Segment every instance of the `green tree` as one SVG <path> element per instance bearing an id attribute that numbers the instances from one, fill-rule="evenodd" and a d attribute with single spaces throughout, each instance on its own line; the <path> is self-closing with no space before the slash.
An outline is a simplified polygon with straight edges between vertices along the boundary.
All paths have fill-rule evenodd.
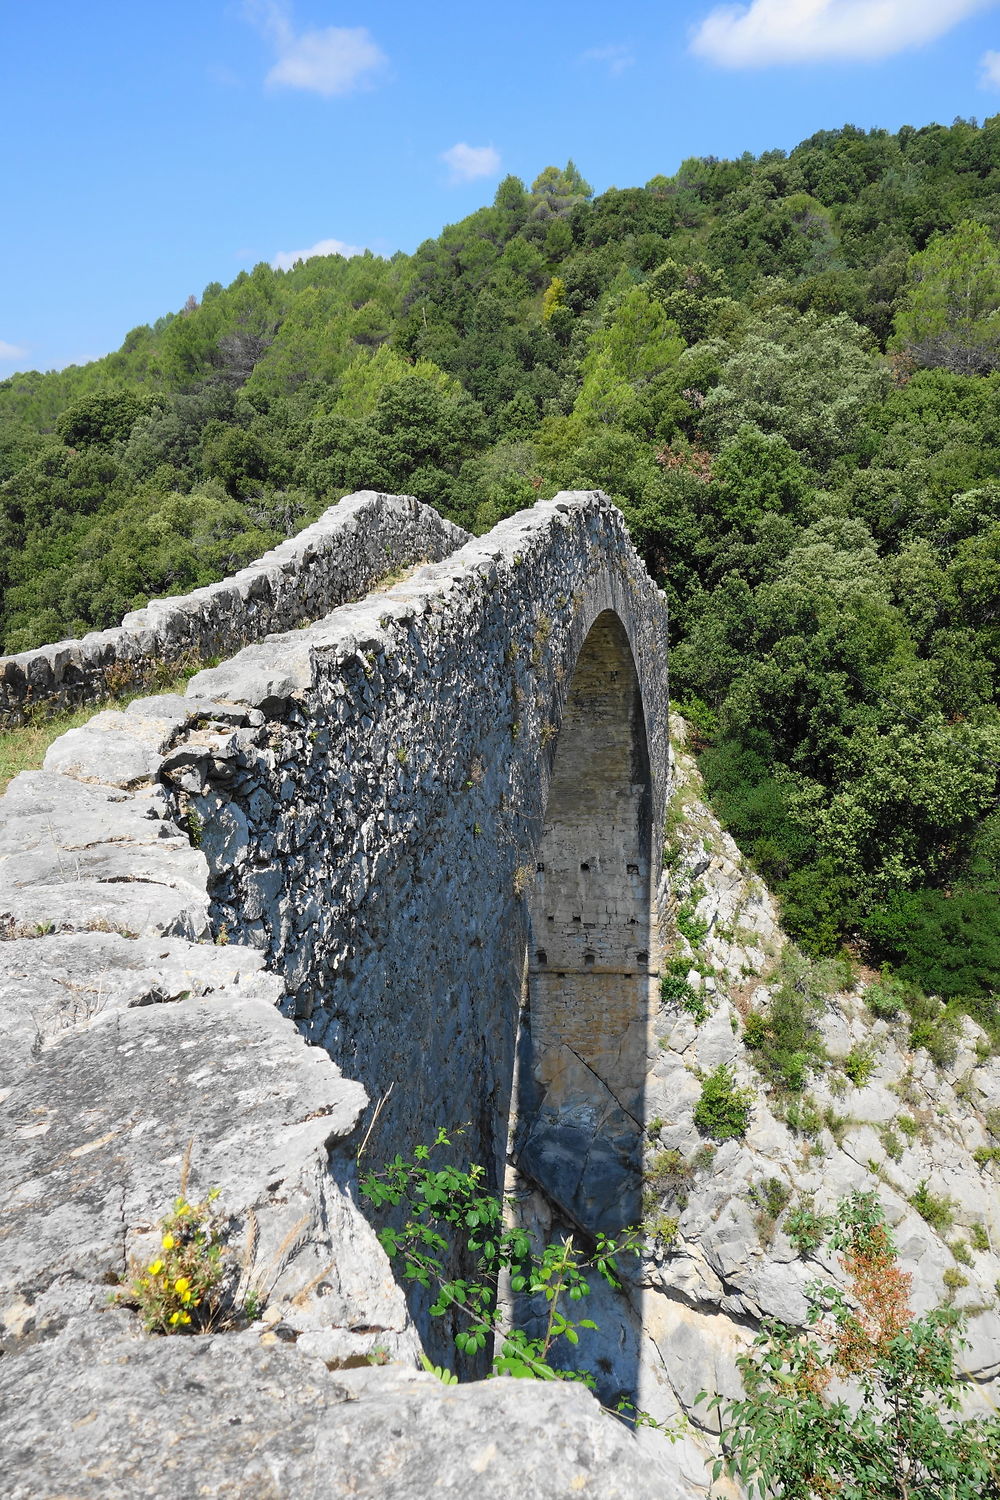
<path id="1" fill-rule="evenodd" d="M 715 1478 L 725 1469 L 755 1497 L 780 1496 L 784 1500 L 823 1500 L 834 1494 L 846 1500 L 995 1500 L 1000 1494 L 1000 1418 L 960 1419 L 959 1371 L 960 1317 L 947 1308 L 915 1318 L 908 1305 L 911 1277 L 898 1269 L 894 1239 L 875 1195 L 856 1192 L 838 1206 L 838 1224 L 830 1240 L 846 1274 L 848 1290 L 816 1282 L 807 1288 L 809 1330 L 805 1333 L 767 1319 L 749 1352 L 738 1358 L 746 1396 L 728 1403 L 713 1395 L 708 1404 L 722 1413 L 721 1435 L 725 1458 L 715 1465 Z M 857 1394 L 850 1402 L 834 1391 L 834 1380 L 851 1380 Z"/>
<path id="2" fill-rule="evenodd" d="M 982 224 L 965 218 L 952 233 L 939 235 L 910 261 L 910 289 L 895 321 L 895 343 L 923 366 L 939 367 L 964 375 L 986 373 L 1000 365 L 1000 250 L 992 233 Z"/>

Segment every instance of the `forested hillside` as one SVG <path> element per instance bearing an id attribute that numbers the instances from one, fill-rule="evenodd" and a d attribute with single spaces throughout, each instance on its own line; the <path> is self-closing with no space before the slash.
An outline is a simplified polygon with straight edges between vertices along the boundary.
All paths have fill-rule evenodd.
<path id="1" fill-rule="evenodd" d="M 563 487 L 604 487 L 619 503 L 672 604 L 674 690 L 704 742 L 702 765 L 719 812 L 782 898 L 786 926 L 814 953 L 850 939 L 862 954 L 897 967 L 902 998 L 919 1021 L 922 989 L 971 1008 L 992 1031 L 1000 967 L 1000 248 L 1000 117 L 943 128 L 821 132 L 792 151 L 728 161 L 688 159 L 675 175 L 594 197 L 574 166 L 546 169 L 529 190 L 509 176 L 488 206 L 407 256 L 314 259 L 285 273 L 263 265 L 127 337 L 120 351 L 89 366 L 0 383 L 0 644 L 8 652 L 113 623 L 151 595 L 183 591 L 235 569 L 355 487 L 411 492 L 475 530 Z"/>

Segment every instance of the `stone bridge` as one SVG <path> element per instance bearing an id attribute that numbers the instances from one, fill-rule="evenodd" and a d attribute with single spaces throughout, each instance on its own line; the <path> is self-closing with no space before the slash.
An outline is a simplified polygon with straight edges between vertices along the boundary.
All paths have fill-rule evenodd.
<path id="1" fill-rule="evenodd" d="M 351 1158 L 362 1135 L 370 1164 L 429 1139 L 438 1127 L 466 1127 L 463 1152 L 502 1184 L 510 1129 L 517 1165 L 566 1223 L 610 1230 L 637 1219 L 651 990 L 658 978 L 660 847 L 668 765 L 665 607 L 611 503 L 598 493 L 563 493 L 473 541 L 410 501 L 365 495 L 324 516 L 325 551 L 307 531 L 260 564 L 252 588 L 227 585 L 157 607 L 224 638 L 241 645 L 262 574 L 281 572 L 284 633 L 272 634 L 192 678 L 185 697 L 152 697 L 98 716 L 53 744 L 41 772 L 21 774 L 0 807 L 0 1008 L 9 1040 L 0 1086 L 9 1198 L 0 1239 L 0 1304 L 8 1369 L 62 1413 L 74 1357 L 98 1365 L 131 1360 L 137 1390 L 179 1359 L 172 1340 L 117 1354 L 129 1314 L 102 1310 L 107 1290 L 171 1198 L 188 1138 L 204 1185 L 222 1185 L 234 1232 L 251 1222 L 276 1268 L 269 1294 L 291 1321 L 296 1350 L 322 1355 L 329 1371 L 363 1363 L 375 1342 L 412 1359 L 415 1338 L 378 1248 L 350 1199 Z M 357 536 L 360 503 L 368 554 L 382 523 L 392 530 L 391 555 L 446 555 L 316 619 L 344 524 Z M 616 1450 L 621 1492 L 600 1463 L 564 1493 L 646 1495 L 631 1453 Z M 512 1477 L 517 1441 L 478 1493 L 564 1494 L 554 1477 L 536 1491 Z M 70 662 L 69 688 L 80 653 L 50 647 L 45 669 L 6 671 L 14 695 Z M 15 1496 L 64 1485 L 61 1469 L 34 1454 Z M 236 1352 L 250 1335 L 215 1336 L 237 1383 L 260 1381 Z M 303 1494 L 341 1494 L 294 1469 Z M 595 1421 L 573 1394 L 568 1426 Z M 351 1371 L 373 1401 L 377 1371 Z M 298 579 L 305 623 L 288 619 Z M 127 1494 L 127 1455 L 111 1470 Z"/>

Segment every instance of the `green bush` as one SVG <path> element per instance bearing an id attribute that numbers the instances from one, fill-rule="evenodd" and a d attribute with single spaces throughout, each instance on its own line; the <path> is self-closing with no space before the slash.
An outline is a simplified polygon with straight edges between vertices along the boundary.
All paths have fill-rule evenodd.
<path id="1" fill-rule="evenodd" d="M 929 1189 L 927 1179 L 922 1179 L 917 1188 L 908 1200 L 926 1222 L 938 1233 L 943 1233 L 951 1227 L 954 1220 L 954 1206 L 951 1199 L 945 1196 L 933 1194 Z"/>
<path id="2" fill-rule="evenodd" d="M 876 1062 L 873 1050 L 870 1046 L 853 1046 L 843 1061 L 842 1066 L 843 1072 L 855 1087 L 863 1087 L 868 1081 L 875 1069 Z"/>
<path id="3" fill-rule="evenodd" d="M 713 1482 L 725 1470 L 749 1496 L 812 1500 L 836 1496 L 851 1500 L 997 1500 L 1000 1468 L 1000 1422 L 995 1413 L 985 1418 L 959 1418 L 961 1317 L 948 1307 L 915 1318 L 906 1303 L 907 1280 L 899 1273 L 893 1236 L 874 1194 L 854 1194 L 838 1206 L 837 1227 L 829 1246 L 840 1252 L 850 1279 L 849 1295 L 840 1287 L 815 1283 L 805 1288 L 810 1310 L 806 1332 L 766 1318 L 750 1349 L 737 1358 L 744 1394 L 734 1401 L 715 1395 L 708 1398 L 709 1409 L 720 1411 L 723 1456 L 713 1465 Z M 850 1403 L 828 1396 L 830 1382 L 853 1377 L 857 1393 Z M 945 1274 L 945 1284 L 952 1295 L 966 1280 L 953 1266 Z"/>
<path id="4" fill-rule="evenodd" d="M 784 1227 L 784 1232 L 799 1254 L 804 1256 L 810 1254 L 821 1245 L 831 1232 L 834 1223 L 829 1216 L 817 1214 L 808 1202 L 801 1204 L 788 1214 Z"/>
<path id="5" fill-rule="evenodd" d="M 925 991 L 949 999 L 987 995 L 1000 989 L 1000 887 L 992 885 L 943 890 L 926 890 L 900 893 L 866 919 L 865 934 L 880 952 L 893 959 L 900 978 L 920 986 Z"/>
<path id="6" fill-rule="evenodd" d="M 750 1013 L 746 1019 L 743 1040 L 758 1071 L 782 1092 L 799 1093 L 804 1089 L 811 1073 L 824 1063 L 826 1055 L 817 1024 L 834 971 L 829 964 L 816 963 L 789 949 L 784 956 L 776 977 L 777 987 L 766 1010 Z"/>
<path id="7" fill-rule="evenodd" d="M 737 1087 L 732 1069 L 721 1063 L 703 1082 L 701 1095 L 694 1111 L 694 1124 L 703 1133 L 720 1142 L 745 1136 L 752 1115 L 753 1095 L 751 1090 Z"/>

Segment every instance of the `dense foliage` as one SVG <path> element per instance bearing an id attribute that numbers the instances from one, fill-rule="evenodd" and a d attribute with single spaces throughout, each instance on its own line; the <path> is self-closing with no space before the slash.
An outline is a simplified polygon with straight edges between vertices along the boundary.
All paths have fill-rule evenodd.
<path id="1" fill-rule="evenodd" d="M 718 810 L 781 896 L 787 925 L 810 953 L 832 951 L 847 936 L 913 983 L 991 1018 L 1000 967 L 1000 711 L 1000 118 L 919 129 L 821 132 L 788 153 L 685 161 L 675 175 L 595 197 L 574 167 L 546 169 L 530 189 L 507 177 L 492 203 L 405 257 L 317 258 L 284 273 L 263 265 L 127 337 L 120 351 L 90 366 L 0 383 L 0 642 L 9 651 L 112 622 L 150 595 L 187 589 L 238 566 L 355 486 L 411 491 L 475 530 L 563 486 L 602 486 L 617 500 L 673 607 L 673 686 L 706 745 L 702 765 Z"/>

